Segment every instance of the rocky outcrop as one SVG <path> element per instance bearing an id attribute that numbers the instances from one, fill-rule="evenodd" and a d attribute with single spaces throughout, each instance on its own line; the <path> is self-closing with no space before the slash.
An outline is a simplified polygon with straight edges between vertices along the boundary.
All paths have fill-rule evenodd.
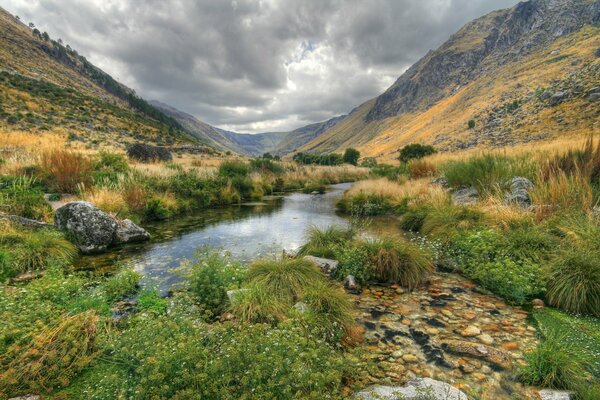
<path id="1" fill-rule="evenodd" d="M 472 188 L 467 188 L 456 190 L 452 195 L 452 199 L 455 205 L 471 205 L 476 203 L 478 199 L 479 195 L 477 189 L 470 187 Z"/>
<path id="2" fill-rule="evenodd" d="M 76 201 L 64 205 L 56 210 L 54 219 L 55 227 L 60 230 L 66 233 L 67 237 L 74 242 L 82 253 L 86 254 L 103 252 L 112 245 L 148 240 L 150 236 L 147 232 L 129 220 L 119 221 L 90 203 L 82 201 Z"/>
<path id="3" fill-rule="evenodd" d="M 154 146 L 141 143 L 137 143 L 132 145 L 128 146 L 127 150 L 127 154 L 129 158 L 135 160 L 143 162 L 150 162 L 161 161 L 165 162 L 172 161 L 172 156 L 171 152 L 167 149 L 163 147 Z"/>
<path id="4" fill-rule="evenodd" d="M 409 381 L 404 387 L 385 386 L 379 385 L 364 390 L 356 394 L 354 398 L 358 400 L 390 400 L 403 399 L 407 400 L 416 399 L 421 399 L 425 398 L 435 400 L 468 400 L 467 396 L 461 391 L 447 383 L 428 378 L 416 379 Z"/>
<path id="5" fill-rule="evenodd" d="M 505 203 L 510 204 L 517 204 L 523 207 L 527 207 L 531 205 L 531 200 L 529 192 L 534 186 L 532 182 L 528 179 L 523 177 L 513 177 L 508 183 L 510 186 L 510 193 L 507 194 L 505 198 Z"/>
<path id="6" fill-rule="evenodd" d="M 379 120 L 429 107 L 469 83 L 501 65 L 516 61 L 540 48 L 558 37 L 567 35 L 576 31 L 585 23 L 594 23 L 600 21 L 600 1 L 591 2 L 584 0 L 532 0 L 521 2 L 511 9 L 496 11 L 468 23 L 439 48 L 435 51 L 431 51 L 404 73 L 389 89 L 376 99 L 375 104 L 366 116 L 366 122 Z"/>
<path id="7" fill-rule="evenodd" d="M 338 261 L 329 259 L 312 256 L 305 256 L 304 259 L 315 264 L 320 268 L 322 272 L 328 276 L 331 276 L 335 271 L 338 265 Z"/>

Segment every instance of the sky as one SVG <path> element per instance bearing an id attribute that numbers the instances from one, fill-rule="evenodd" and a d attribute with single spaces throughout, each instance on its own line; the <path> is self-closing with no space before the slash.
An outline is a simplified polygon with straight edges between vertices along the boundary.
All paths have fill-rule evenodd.
<path id="1" fill-rule="evenodd" d="M 411 65 L 432 49 L 436 49 L 464 24 L 493 10 L 513 6 L 518 0 L 151 0 L 0 0 L 0 5 L 27 23 L 32 22 L 55 39 L 60 38 L 89 60 L 148 100 L 158 100 L 191 114 L 207 123 L 232 131 L 248 133 L 286 131 L 350 112 L 353 108 L 383 92 Z"/>

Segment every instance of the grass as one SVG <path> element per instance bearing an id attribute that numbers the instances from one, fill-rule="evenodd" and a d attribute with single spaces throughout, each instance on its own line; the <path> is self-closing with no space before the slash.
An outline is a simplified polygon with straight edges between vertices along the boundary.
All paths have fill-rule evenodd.
<path id="1" fill-rule="evenodd" d="M 357 232 L 351 227 L 346 227 L 334 225 L 324 229 L 320 229 L 314 226 L 309 228 L 306 235 L 307 239 L 306 243 L 300 248 L 298 253 L 301 255 L 313 255 L 323 257 L 335 257 L 335 247 L 337 247 L 345 244 L 354 238 Z"/>
<path id="2" fill-rule="evenodd" d="M 383 282 L 396 283 L 411 290 L 415 289 L 425 281 L 433 270 L 433 264 L 431 258 L 425 251 L 414 244 L 405 240 L 384 238 L 386 239 L 379 239 L 367 240 L 360 244 L 365 250 L 369 258 L 369 264 L 372 278 L 378 281 Z"/>

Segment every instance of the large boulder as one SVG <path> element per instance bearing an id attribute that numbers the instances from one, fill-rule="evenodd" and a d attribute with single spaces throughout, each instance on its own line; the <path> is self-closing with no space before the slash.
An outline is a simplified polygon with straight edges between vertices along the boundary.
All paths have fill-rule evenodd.
<path id="1" fill-rule="evenodd" d="M 146 231 L 129 220 L 119 221 L 110 215 L 102 211 L 92 204 L 84 201 L 77 201 L 68 203 L 57 209 L 55 213 L 54 222 L 56 228 L 66 233 L 69 238 L 74 242 L 82 253 L 86 254 L 104 252 L 109 246 L 121 244 L 148 240 L 150 236 Z"/>
<path id="2" fill-rule="evenodd" d="M 408 400 L 415 399 L 415 400 L 425 398 L 435 400 L 468 400 L 467 396 L 461 391 L 447 383 L 428 378 L 410 380 L 405 386 L 401 387 L 385 386 L 379 385 L 368 388 L 354 395 L 354 398 L 358 400 L 395 400 L 399 399 Z"/>
<path id="3" fill-rule="evenodd" d="M 471 205 L 476 203 L 478 199 L 479 194 L 476 188 L 471 187 L 469 188 L 459 189 L 452 194 L 452 199 L 455 205 Z"/>
<path id="4" fill-rule="evenodd" d="M 138 143 L 128 146 L 127 150 L 128 158 L 143 162 L 152 162 L 161 161 L 165 162 L 172 161 L 172 154 L 167 148 L 149 145 L 141 143 Z"/>
<path id="5" fill-rule="evenodd" d="M 150 239 L 150 234 L 144 229 L 140 227 L 128 219 L 117 222 L 117 227 L 113 244 L 119 244 L 141 242 L 146 241 Z"/>
<path id="6" fill-rule="evenodd" d="M 338 261 L 329 259 L 312 256 L 305 256 L 304 259 L 316 265 L 320 268 L 322 272 L 328 276 L 332 276 L 336 270 L 338 266 Z"/>
<path id="7" fill-rule="evenodd" d="M 523 207 L 527 207 L 531 205 L 531 200 L 529 192 L 534 186 L 532 182 L 528 179 L 524 177 L 513 177 L 508 183 L 510 186 L 510 193 L 507 194 L 505 198 L 505 202 L 509 204 L 517 204 Z"/>

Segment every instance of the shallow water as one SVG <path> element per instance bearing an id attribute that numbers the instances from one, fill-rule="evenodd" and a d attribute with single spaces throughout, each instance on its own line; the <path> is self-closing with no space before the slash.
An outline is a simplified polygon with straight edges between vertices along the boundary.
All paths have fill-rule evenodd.
<path id="1" fill-rule="evenodd" d="M 176 270 L 184 259 L 192 259 L 198 247 L 205 245 L 216 247 L 228 252 L 235 258 L 245 261 L 281 254 L 283 250 L 295 250 L 303 244 L 307 229 L 313 225 L 322 228 L 333 225 L 344 225 L 348 223 L 347 219 L 336 213 L 335 202 L 352 183 L 346 183 L 331 186 L 328 192 L 321 194 L 311 194 L 295 193 L 283 196 L 266 196 L 262 201 L 215 209 L 205 210 L 169 221 L 143 225 L 152 234 L 152 240 L 148 243 L 118 248 L 102 255 L 83 257 L 78 266 L 82 268 L 89 268 L 97 271 L 108 270 L 121 263 L 129 263 L 145 277 L 145 283 L 156 283 L 164 291 L 179 279 Z"/>

